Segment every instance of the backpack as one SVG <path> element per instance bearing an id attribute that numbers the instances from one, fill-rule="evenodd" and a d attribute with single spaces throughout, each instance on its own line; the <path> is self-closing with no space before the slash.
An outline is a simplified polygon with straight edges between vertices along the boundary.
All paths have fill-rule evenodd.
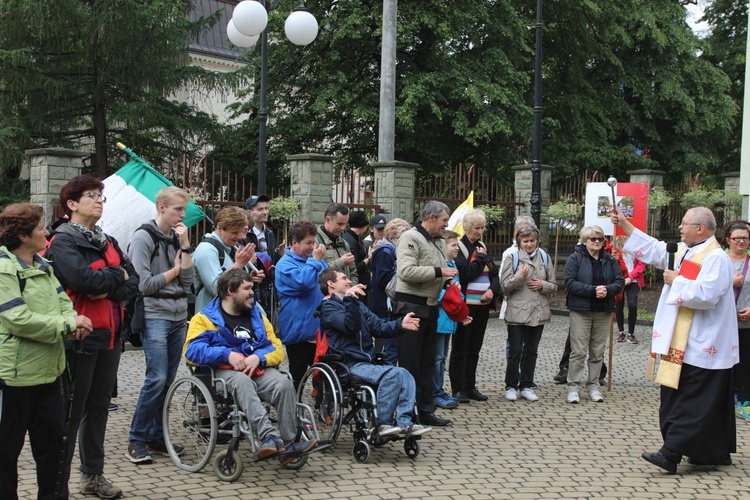
<path id="1" fill-rule="evenodd" d="M 460 250 L 466 260 L 469 261 L 470 257 L 468 249 L 464 243 L 459 238 L 458 242 Z M 486 245 L 481 241 L 479 241 L 479 244 L 484 248 L 485 252 L 487 249 Z"/>
<path id="2" fill-rule="evenodd" d="M 140 290 L 135 296 L 129 299 L 123 304 L 124 310 L 124 314 L 121 326 L 121 336 L 123 348 L 128 340 L 134 347 L 143 347 L 141 336 L 145 326 L 145 318 L 144 297 Z M 138 227 L 136 231 L 141 230 L 145 230 L 151 237 L 154 247 L 149 260 L 151 263 L 159 254 L 160 244 L 164 234 L 148 222 Z M 178 237 L 174 235 L 170 244 L 179 250 L 180 244 Z M 157 293 L 149 296 L 159 298 L 176 298 L 173 296 L 162 295 Z M 169 259 L 168 253 L 165 252 L 165 258 Z M 126 252 L 129 253 L 130 244 Z"/>
<path id="3" fill-rule="evenodd" d="M 226 271 L 224 267 L 224 262 L 226 254 L 225 247 L 222 242 L 207 235 L 201 239 L 200 243 L 208 243 L 212 245 L 217 250 L 218 254 L 218 259 L 220 267 L 221 267 L 222 273 Z M 191 287 L 191 291 L 196 297 L 200 291 L 203 287 L 202 281 L 200 286 L 198 286 L 194 283 Z M 234 262 L 236 249 L 232 248 L 230 252 L 230 257 Z"/>
<path id="4" fill-rule="evenodd" d="M 395 273 L 388 283 L 385 288 L 385 292 L 387 296 L 392 302 L 396 303 L 396 291 L 398 280 L 397 273 L 393 272 Z"/>
<path id="5" fill-rule="evenodd" d="M 519 265 L 519 254 L 517 251 L 512 253 L 512 268 L 514 274 L 517 270 Z M 549 271 L 549 257 L 547 253 L 540 248 L 539 249 L 545 270 Z"/>

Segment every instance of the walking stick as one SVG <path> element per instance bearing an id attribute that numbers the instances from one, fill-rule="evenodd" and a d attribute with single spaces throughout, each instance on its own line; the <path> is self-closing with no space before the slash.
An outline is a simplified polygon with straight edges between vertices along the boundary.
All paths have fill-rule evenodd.
<path id="1" fill-rule="evenodd" d="M 60 452 L 60 460 L 58 464 L 57 479 L 55 489 L 55 494 L 56 498 L 60 498 L 62 485 L 63 473 L 67 459 L 67 445 L 70 432 L 70 423 L 73 405 L 75 382 L 75 374 L 77 367 L 79 354 L 81 351 L 81 340 L 75 340 L 74 345 L 74 362 L 72 372 L 66 358 L 66 369 L 64 373 L 69 373 L 69 383 L 67 392 L 65 389 L 65 383 L 66 377 L 61 377 L 61 395 L 63 399 L 67 403 L 65 427 Z M 67 402 L 66 399 L 66 391 L 67 393 Z"/>
<path id="2" fill-rule="evenodd" d="M 613 338 L 615 315 L 614 311 L 611 316 L 610 325 L 609 340 L 608 361 L 609 365 L 608 374 L 607 391 L 611 393 L 613 365 L 612 366 L 613 359 L 613 344 L 614 338 Z M 616 207 L 615 186 L 617 185 L 617 181 L 614 176 L 610 176 L 607 180 L 607 184 L 611 188 L 612 194 L 612 201 L 613 213 L 616 213 Z M 615 250 L 617 248 L 616 231 L 613 227 L 612 243 Z"/>

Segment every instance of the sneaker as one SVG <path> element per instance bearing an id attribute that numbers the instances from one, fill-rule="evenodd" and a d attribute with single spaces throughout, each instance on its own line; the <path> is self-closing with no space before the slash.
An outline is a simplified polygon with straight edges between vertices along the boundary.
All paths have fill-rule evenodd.
<path id="1" fill-rule="evenodd" d="M 119 407 L 120 406 L 116 403 L 109 403 L 108 408 L 108 410 L 109 412 L 116 411 Z"/>
<path id="2" fill-rule="evenodd" d="M 126 456 L 132 463 L 137 464 L 146 464 L 153 463 L 153 459 L 151 455 L 148 451 L 146 447 L 145 443 L 137 441 L 131 441 L 128 446 Z"/>
<path id="3" fill-rule="evenodd" d="M 745 420 L 750 421 L 750 402 L 746 402 L 742 403 L 738 402 L 735 406 L 735 413 L 737 417 Z"/>
<path id="4" fill-rule="evenodd" d="M 94 495 L 104 499 L 116 499 L 122 497 L 122 490 L 113 486 L 103 475 L 90 475 L 82 472 L 79 489 L 80 493 L 84 495 Z"/>
<path id="5" fill-rule="evenodd" d="M 525 399 L 529 401 L 537 401 L 538 399 L 537 395 L 536 395 L 534 390 L 531 388 L 525 388 L 521 390 L 520 395 L 523 399 Z"/>
<path id="6" fill-rule="evenodd" d="M 449 396 L 445 395 L 446 396 L 441 396 L 435 397 L 433 401 L 435 406 L 444 409 L 453 409 L 458 406 L 458 402 L 454 399 Z"/>
<path id="7" fill-rule="evenodd" d="M 412 436 L 419 436 L 428 433 L 432 431 L 432 427 L 419 424 L 414 424 L 405 428 L 401 428 L 403 433 Z"/>
<path id="8" fill-rule="evenodd" d="M 381 437 L 399 434 L 402 432 L 402 428 L 397 426 L 393 426 L 384 424 L 378 427 L 378 433 Z"/>
<path id="9" fill-rule="evenodd" d="M 292 442 L 287 444 L 283 453 L 283 457 L 280 461 L 283 466 L 292 462 L 302 455 L 308 452 L 317 446 L 318 441 L 314 439 L 308 441 Z"/>
<path id="10" fill-rule="evenodd" d="M 567 402 L 573 404 L 578 404 L 580 400 L 578 392 L 573 391 L 569 391 L 567 395 Z"/>
<path id="11" fill-rule="evenodd" d="M 505 396 L 507 400 L 512 401 L 516 401 L 517 399 L 517 390 L 514 388 L 506 388 Z"/>
<path id="12" fill-rule="evenodd" d="M 624 332 L 622 331 L 620 332 L 619 332 L 616 342 L 620 343 L 625 342 L 626 338 L 626 336 Z"/>
<path id="13" fill-rule="evenodd" d="M 168 449 L 163 437 L 156 440 L 149 441 L 146 445 L 146 450 L 151 453 L 154 453 L 164 455 L 169 455 Z M 181 445 L 173 444 L 173 449 L 177 456 L 182 456 L 184 453 L 184 449 Z"/>
<path id="14" fill-rule="evenodd" d="M 272 434 L 269 434 L 263 441 L 261 446 L 258 451 L 258 456 L 261 458 L 266 458 L 274 455 L 285 450 L 285 447 L 283 446 L 283 442 L 279 437 Z M 281 448 L 279 448 L 279 443 L 281 444 Z"/>
<path id="15" fill-rule="evenodd" d="M 555 375 L 553 379 L 556 384 L 563 384 L 567 382 L 567 378 L 568 370 L 566 369 L 560 369 L 560 370 L 557 375 Z"/>
<path id="16" fill-rule="evenodd" d="M 592 401 L 597 402 L 603 402 L 604 400 L 603 396 L 599 390 L 594 389 L 588 392 L 588 396 Z"/>
<path id="17" fill-rule="evenodd" d="M 637 339 L 634 336 L 634 334 L 628 334 L 627 337 L 627 342 L 631 344 L 637 345 L 639 343 Z"/>

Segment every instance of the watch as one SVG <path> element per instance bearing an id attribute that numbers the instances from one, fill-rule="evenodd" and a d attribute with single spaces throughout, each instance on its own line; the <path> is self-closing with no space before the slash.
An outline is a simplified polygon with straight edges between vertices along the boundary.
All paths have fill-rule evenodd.
<path id="1" fill-rule="evenodd" d="M 192 254 L 193 253 L 195 249 L 191 246 L 192 247 L 182 248 L 181 247 L 181 252 L 188 254 Z"/>

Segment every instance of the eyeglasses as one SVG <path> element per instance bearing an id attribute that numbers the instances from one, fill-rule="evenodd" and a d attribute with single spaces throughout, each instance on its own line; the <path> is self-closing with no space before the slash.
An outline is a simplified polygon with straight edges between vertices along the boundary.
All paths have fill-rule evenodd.
<path id="1" fill-rule="evenodd" d="M 693 223 L 682 221 L 680 225 L 682 226 L 689 225 L 703 225 L 700 223 Z"/>
<path id="2" fill-rule="evenodd" d="M 81 195 L 91 198 L 95 201 L 101 199 L 102 203 L 106 203 L 107 199 L 106 196 L 100 193 L 94 192 L 85 192 Z"/>
<path id="3" fill-rule="evenodd" d="M 604 242 L 606 238 L 602 237 L 589 237 L 588 240 L 594 242 Z"/>
<path id="4" fill-rule="evenodd" d="M 746 242 L 750 241 L 750 238 L 746 237 L 729 237 L 728 239 L 739 243 L 740 242 Z"/>

